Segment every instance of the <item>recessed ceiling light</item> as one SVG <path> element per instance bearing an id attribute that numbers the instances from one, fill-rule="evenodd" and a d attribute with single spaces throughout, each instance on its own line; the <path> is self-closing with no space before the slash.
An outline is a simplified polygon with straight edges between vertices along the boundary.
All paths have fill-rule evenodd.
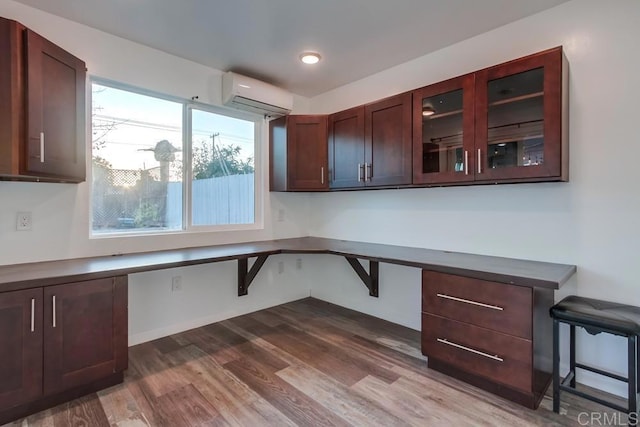
<path id="1" fill-rule="evenodd" d="M 319 62 L 321 58 L 321 57 L 318 53 L 314 52 L 304 52 L 300 55 L 300 59 L 303 63 L 308 64 L 315 64 Z"/>

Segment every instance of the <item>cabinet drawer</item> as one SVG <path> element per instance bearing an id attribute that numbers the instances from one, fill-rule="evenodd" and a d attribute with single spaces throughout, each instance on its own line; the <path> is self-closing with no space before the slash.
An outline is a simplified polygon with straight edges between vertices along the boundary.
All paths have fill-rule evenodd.
<path id="1" fill-rule="evenodd" d="M 422 352 L 428 357 L 434 358 L 473 374 L 485 377 L 491 381 L 501 383 L 514 388 L 530 391 L 532 386 L 532 345 L 531 341 L 492 331 L 449 319 L 427 314 L 422 314 Z"/>
<path id="2" fill-rule="evenodd" d="M 532 292 L 530 288 L 485 281 L 476 279 L 423 270 L 422 308 L 424 312 L 462 321 L 493 330 L 524 338 L 531 339 L 532 331 Z"/>

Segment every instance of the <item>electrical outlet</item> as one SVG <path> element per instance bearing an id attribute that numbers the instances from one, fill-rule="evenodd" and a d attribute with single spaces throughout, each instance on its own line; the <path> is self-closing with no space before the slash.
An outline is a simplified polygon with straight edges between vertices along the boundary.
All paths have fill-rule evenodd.
<path id="1" fill-rule="evenodd" d="M 285 210 L 283 209 L 279 209 L 277 218 L 278 222 L 283 222 L 285 218 Z"/>
<path id="2" fill-rule="evenodd" d="M 180 276 L 176 276 L 172 278 L 172 284 L 171 288 L 172 292 L 181 292 L 183 288 L 182 287 L 182 277 Z"/>
<path id="3" fill-rule="evenodd" d="M 297 270 L 301 270 L 302 268 L 302 260 L 303 259 L 300 258 L 296 259 L 296 268 Z"/>
<path id="4" fill-rule="evenodd" d="M 284 263 L 283 261 L 279 261 L 278 264 L 278 273 L 281 274 L 284 272 Z"/>
<path id="5" fill-rule="evenodd" d="M 27 231 L 32 229 L 32 216 L 31 212 L 18 212 L 16 219 L 16 231 Z"/>

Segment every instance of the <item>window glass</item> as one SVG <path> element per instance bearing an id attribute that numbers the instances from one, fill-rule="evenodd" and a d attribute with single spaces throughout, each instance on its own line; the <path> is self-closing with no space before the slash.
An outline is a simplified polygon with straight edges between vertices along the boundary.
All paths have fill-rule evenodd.
<path id="1" fill-rule="evenodd" d="M 192 225 L 250 224 L 254 222 L 254 148 L 255 122 L 234 118 L 203 110 L 192 109 L 191 139 L 192 165 L 191 205 Z"/>
<path id="2" fill-rule="evenodd" d="M 190 227 L 209 227 L 256 224 L 255 200 L 255 150 L 258 121 L 191 107 L 187 101 L 179 101 L 139 92 L 110 83 L 94 81 L 92 85 L 92 206 L 91 231 L 94 236 L 129 233 L 188 231 Z"/>

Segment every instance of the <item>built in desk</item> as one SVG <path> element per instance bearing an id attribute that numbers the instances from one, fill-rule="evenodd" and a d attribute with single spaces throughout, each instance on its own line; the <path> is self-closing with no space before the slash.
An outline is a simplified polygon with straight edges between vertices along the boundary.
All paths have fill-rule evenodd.
<path id="1" fill-rule="evenodd" d="M 238 261 L 238 296 L 247 295 L 250 286 L 269 256 L 279 254 L 330 254 L 344 257 L 367 288 L 371 297 L 378 297 L 380 262 L 422 268 L 422 348 L 429 366 L 532 408 L 536 407 L 549 384 L 552 365 L 551 340 L 552 328 L 548 310 L 554 304 L 553 292 L 567 282 L 576 271 L 577 266 L 419 248 L 311 237 L 299 238 L 253 242 L 0 266 L 0 348 L 8 349 L 0 369 L 0 418 L 3 423 L 120 382 L 127 365 L 127 275 L 134 273 L 224 261 Z M 359 260 L 369 261 L 367 270 Z M 256 259 L 249 268 L 250 258 Z"/>

